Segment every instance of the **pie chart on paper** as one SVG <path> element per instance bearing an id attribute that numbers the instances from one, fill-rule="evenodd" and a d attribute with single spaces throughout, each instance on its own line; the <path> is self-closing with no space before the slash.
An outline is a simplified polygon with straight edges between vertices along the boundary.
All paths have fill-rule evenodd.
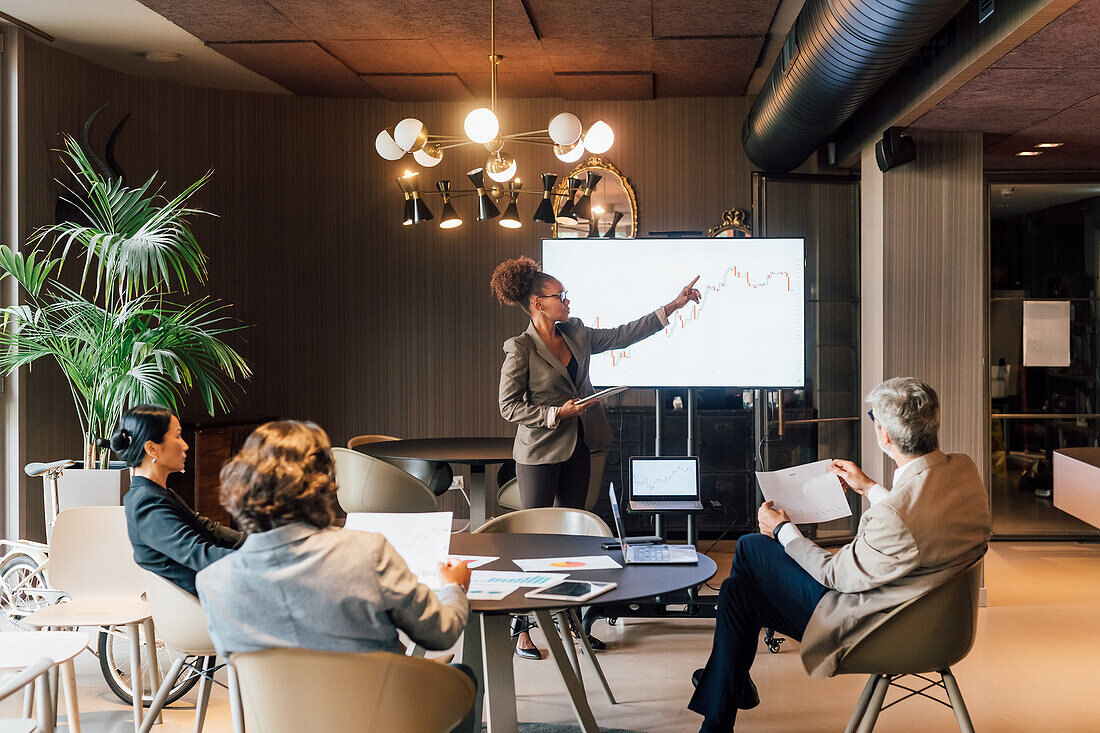
<path id="1" fill-rule="evenodd" d="M 540 558 L 519 558 L 514 560 L 515 564 L 523 571 L 529 573 L 554 573 L 562 570 L 581 571 L 622 568 L 622 565 L 608 555 L 586 555 L 582 556 L 563 556 Z"/>
<path id="2" fill-rule="evenodd" d="M 587 562 L 577 561 L 559 561 L 550 563 L 550 567 L 561 568 L 582 568 L 587 566 Z"/>

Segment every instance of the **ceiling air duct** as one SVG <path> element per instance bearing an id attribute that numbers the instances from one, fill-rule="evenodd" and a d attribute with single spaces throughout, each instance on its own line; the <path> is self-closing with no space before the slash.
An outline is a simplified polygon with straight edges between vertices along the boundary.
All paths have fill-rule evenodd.
<path id="1" fill-rule="evenodd" d="M 770 171 L 789 171 L 800 165 L 820 146 L 921 47 L 967 3 L 962 0 L 807 0 L 785 41 L 784 46 L 744 124 L 742 138 L 746 154 L 757 167 Z"/>

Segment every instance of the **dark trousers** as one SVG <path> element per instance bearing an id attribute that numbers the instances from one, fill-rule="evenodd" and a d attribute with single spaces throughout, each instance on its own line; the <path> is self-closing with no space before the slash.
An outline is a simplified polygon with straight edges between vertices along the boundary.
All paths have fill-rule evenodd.
<path id="1" fill-rule="evenodd" d="M 737 544 L 730 575 L 722 584 L 719 595 L 715 634 L 711 653 L 703 675 L 688 707 L 707 718 L 706 729 L 732 731 L 737 709 L 737 703 L 749 677 L 749 671 L 756 655 L 761 628 L 767 627 L 800 641 L 813 612 L 826 590 L 788 556 L 780 543 L 769 537 L 759 533 L 743 536 Z"/>
<path id="2" fill-rule="evenodd" d="M 470 710 L 464 718 L 452 731 L 452 733 L 474 733 L 474 710 L 472 706 Z M 466 675 L 474 684 L 476 693 L 477 683 L 477 679 L 473 670 L 465 664 L 455 663 L 447 666 L 457 669 Z M 475 705 L 476 703 L 476 694 L 475 696 Z"/>
<path id="3" fill-rule="evenodd" d="M 571 456 L 562 463 L 538 465 L 516 464 L 516 471 L 521 502 L 523 509 L 556 506 L 583 509 L 588 491 L 591 467 L 590 453 L 584 442 L 583 426 L 578 422 L 578 433 L 576 446 Z"/>

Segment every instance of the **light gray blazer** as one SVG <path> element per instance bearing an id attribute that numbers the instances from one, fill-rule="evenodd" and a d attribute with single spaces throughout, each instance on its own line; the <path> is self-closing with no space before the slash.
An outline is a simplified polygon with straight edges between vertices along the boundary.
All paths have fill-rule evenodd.
<path id="1" fill-rule="evenodd" d="M 347 652 L 401 651 L 396 630 L 400 629 L 425 649 L 440 650 L 452 647 L 464 629 L 470 609 L 465 595 L 457 585 L 447 585 L 436 594 L 418 582 L 396 550 L 379 534 L 336 528 L 319 529 L 302 521 L 248 536 L 239 550 L 206 567 L 196 576 L 199 598 L 208 618 L 208 629 L 219 654 L 285 647 Z"/>
<path id="2" fill-rule="evenodd" d="M 586 327 L 580 319 L 574 318 L 556 325 L 578 364 L 576 384 L 571 380 L 566 367 L 551 351 L 538 334 L 532 322 L 524 334 L 510 339 L 504 343 L 505 359 L 501 369 L 499 392 L 499 410 L 504 419 L 517 425 L 513 456 L 516 462 L 527 465 L 555 464 L 566 461 L 574 451 L 578 434 L 577 418 L 560 419 L 554 428 L 546 427 L 550 408 L 562 406 L 571 399 L 588 396 L 594 393 L 589 377 L 591 355 L 618 348 L 624 348 L 654 334 L 663 327 L 656 311 L 615 329 L 598 329 Z M 582 416 L 586 446 L 593 451 L 600 450 L 612 441 L 612 433 L 601 406 L 595 405 Z"/>
<path id="3" fill-rule="evenodd" d="M 819 679 L 833 674 L 841 657 L 881 614 L 946 582 L 985 554 L 991 532 L 988 496 L 974 462 L 965 454 L 945 454 L 938 450 L 918 458 L 886 498 L 873 506 L 862 516 L 856 538 L 833 555 L 801 536 L 787 544 L 786 552 L 815 579 L 829 589 L 815 609 L 801 643 L 801 657 L 808 674 Z"/>

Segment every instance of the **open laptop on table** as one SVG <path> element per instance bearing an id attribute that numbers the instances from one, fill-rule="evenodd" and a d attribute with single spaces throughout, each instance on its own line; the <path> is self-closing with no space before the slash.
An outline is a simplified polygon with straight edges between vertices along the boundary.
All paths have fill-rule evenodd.
<path id="1" fill-rule="evenodd" d="M 615 528 L 622 550 L 625 564 L 695 564 L 698 560 L 694 545 L 672 545 L 662 544 L 628 545 L 624 525 L 613 483 L 608 490 L 615 523 Z"/>
<path id="2" fill-rule="evenodd" d="M 695 457 L 634 456 L 630 458 L 630 483 L 629 510 L 637 512 L 703 511 L 700 492 L 699 459 Z"/>

